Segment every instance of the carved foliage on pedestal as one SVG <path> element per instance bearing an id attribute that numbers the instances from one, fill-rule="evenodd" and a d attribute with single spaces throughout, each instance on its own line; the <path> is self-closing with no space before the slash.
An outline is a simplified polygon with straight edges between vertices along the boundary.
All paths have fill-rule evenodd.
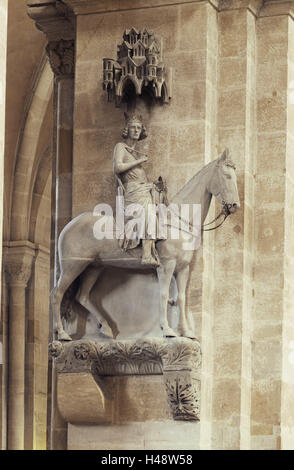
<path id="1" fill-rule="evenodd" d="M 74 348 L 74 355 L 76 360 L 79 361 L 87 361 L 92 359 L 95 360 L 96 356 L 96 351 L 95 345 L 89 342 L 82 342 L 77 344 Z"/>
<path id="2" fill-rule="evenodd" d="M 74 51 L 75 44 L 74 40 L 65 40 L 61 39 L 60 41 L 53 41 L 49 42 L 46 48 L 47 53 L 50 64 L 53 71 L 56 76 L 73 76 L 74 72 L 74 67 L 75 59 L 74 61 L 75 53 L 75 49 Z"/>
<path id="3" fill-rule="evenodd" d="M 175 420 L 199 420 L 200 416 L 200 381 L 195 378 L 196 374 L 199 374 L 201 363 L 201 351 L 198 342 L 186 341 L 177 342 L 171 341 L 165 351 L 163 358 L 163 370 L 167 394 L 170 406 Z"/>
<path id="4" fill-rule="evenodd" d="M 57 358 L 62 353 L 64 349 L 62 343 L 59 341 L 55 341 L 50 344 L 49 345 L 48 351 L 50 356 L 54 357 L 52 358 Z"/>
<path id="5" fill-rule="evenodd" d="M 178 342 L 170 341 L 167 348 L 165 347 L 163 356 L 164 369 L 166 370 L 170 369 L 175 370 L 187 368 L 198 368 L 201 363 L 201 354 L 199 344 L 196 342 L 190 341 L 186 341 Z"/>
<path id="6" fill-rule="evenodd" d="M 161 360 L 161 345 L 156 342 L 148 341 L 136 342 L 117 342 L 109 346 L 109 344 L 100 344 L 97 349 L 98 354 L 97 373 L 108 374 L 115 367 L 119 374 L 134 374 L 138 375 L 153 374 L 158 374 L 162 373 Z"/>
<path id="7" fill-rule="evenodd" d="M 199 420 L 200 414 L 200 382 L 192 379 L 189 377 L 184 377 L 180 374 L 165 379 L 166 389 L 170 406 L 172 411 L 173 417 L 176 420 Z"/>

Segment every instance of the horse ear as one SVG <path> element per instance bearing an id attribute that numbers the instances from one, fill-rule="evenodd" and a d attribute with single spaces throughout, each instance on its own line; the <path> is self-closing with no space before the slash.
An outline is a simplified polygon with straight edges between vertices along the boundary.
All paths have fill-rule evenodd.
<path id="1" fill-rule="evenodd" d="M 225 149 L 221 157 L 220 156 L 220 161 L 225 161 L 227 158 L 229 154 L 229 152 L 228 148 L 225 148 Z"/>

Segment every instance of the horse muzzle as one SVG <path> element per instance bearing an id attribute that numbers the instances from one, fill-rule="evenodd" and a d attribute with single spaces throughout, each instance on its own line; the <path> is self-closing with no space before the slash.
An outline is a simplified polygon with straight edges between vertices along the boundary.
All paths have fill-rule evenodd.
<path id="1" fill-rule="evenodd" d="M 226 216 L 230 216 L 228 215 L 235 213 L 239 208 L 240 210 L 240 204 L 238 203 L 224 203 L 223 206 L 223 212 L 224 212 Z"/>

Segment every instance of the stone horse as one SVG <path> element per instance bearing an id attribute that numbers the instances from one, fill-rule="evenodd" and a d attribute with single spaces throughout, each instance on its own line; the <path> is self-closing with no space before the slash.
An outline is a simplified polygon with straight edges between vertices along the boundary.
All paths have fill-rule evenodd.
<path id="1" fill-rule="evenodd" d="M 65 226 L 60 235 L 58 243 L 58 250 L 60 266 L 60 276 L 56 286 L 51 293 L 51 303 L 56 324 L 58 339 L 70 341 L 70 337 L 64 330 L 61 319 L 60 308 L 64 294 L 76 278 L 80 275 L 80 282 L 76 300 L 92 314 L 96 317 L 102 328 L 106 320 L 115 339 L 119 332 L 117 325 L 110 316 L 102 316 L 90 299 L 90 292 L 103 269 L 108 266 L 112 266 L 139 269 L 145 269 L 149 267 L 141 265 L 141 247 L 126 252 L 120 249 L 117 238 L 98 240 L 93 235 L 93 227 L 98 217 L 89 211 L 78 216 Z M 221 157 L 204 166 L 177 194 L 169 203 L 184 204 L 200 204 L 201 210 L 201 227 L 203 227 L 213 195 L 218 200 L 222 207 L 221 213 L 226 217 L 240 208 L 239 198 L 234 164 L 228 158 L 227 148 Z M 190 272 L 190 266 L 195 250 L 185 250 L 183 243 L 187 242 L 187 234 L 182 236 L 180 228 L 180 236 L 176 239 L 169 238 L 156 242 L 156 247 L 162 264 L 157 269 L 161 300 L 161 308 L 160 325 L 164 337 L 173 337 L 177 335 L 168 324 L 167 312 L 170 285 L 173 275 L 176 280 L 178 293 L 177 302 L 179 309 L 179 315 L 178 334 L 192 339 L 196 338 L 188 325 L 189 321 L 186 311 L 186 289 Z"/>

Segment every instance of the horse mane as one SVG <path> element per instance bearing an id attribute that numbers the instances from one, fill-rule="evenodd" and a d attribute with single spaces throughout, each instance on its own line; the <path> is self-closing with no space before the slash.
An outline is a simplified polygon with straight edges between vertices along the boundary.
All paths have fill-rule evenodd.
<path id="1" fill-rule="evenodd" d="M 210 170 L 212 166 L 214 166 L 219 162 L 219 158 L 217 158 L 217 159 L 207 164 L 196 173 L 178 192 L 172 199 L 171 202 L 176 203 L 182 203 L 196 186 L 197 186 L 200 180 L 203 176 L 205 174 Z"/>

